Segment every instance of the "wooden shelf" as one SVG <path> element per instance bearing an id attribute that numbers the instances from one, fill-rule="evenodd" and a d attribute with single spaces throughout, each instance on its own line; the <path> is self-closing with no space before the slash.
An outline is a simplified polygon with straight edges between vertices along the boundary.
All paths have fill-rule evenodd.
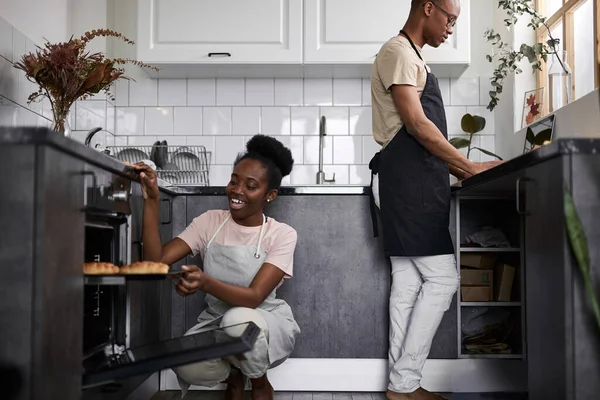
<path id="1" fill-rule="evenodd" d="M 519 307 L 523 304 L 520 302 L 502 302 L 498 301 L 478 302 L 462 302 L 461 300 L 461 306 L 468 307 Z"/>
<path id="2" fill-rule="evenodd" d="M 461 353 L 458 358 L 465 359 L 522 359 L 524 358 L 522 354 L 467 354 Z"/>
<path id="3" fill-rule="evenodd" d="M 489 248 L 469 247 L 461 247 L 459 252 L 485 252 L 490 253 L 509 252 L 520 252 L 520 248 Z"/>

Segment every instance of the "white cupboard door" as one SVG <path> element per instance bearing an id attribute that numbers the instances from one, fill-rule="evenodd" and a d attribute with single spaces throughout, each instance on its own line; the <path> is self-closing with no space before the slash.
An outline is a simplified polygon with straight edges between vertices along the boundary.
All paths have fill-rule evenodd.
<path id="1" fill-rule="evenodd" d="M 308 64 L 359 64 L 372 63 L 381 46 L 389 39 L 397 35 L 408 17 L 411 2 L 407 0 L 305 0 L 305 31 L 304 62 Z M 469 36 L 469 0 L 463 0 L 461 15 L 455 28 L 455 33 L 448 42 L 436 49 L 425 47 L 424 52 L 428 63 L 468 63 L 470 55 Z"/>
<path id="2" fill-rule="evenodd" d="M 140 60 L 150 63 L 197 64 L 209 63 L 223 64 L 302 63 L 302 0 L 138 0 L 138 56 Z"/>

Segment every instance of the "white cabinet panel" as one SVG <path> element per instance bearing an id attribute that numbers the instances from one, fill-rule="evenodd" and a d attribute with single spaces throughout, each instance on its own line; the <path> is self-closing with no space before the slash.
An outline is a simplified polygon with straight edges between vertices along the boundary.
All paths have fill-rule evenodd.
<path id="1" fill-rule="evenodd" d="M 214 63 L 218 64 L 287 63 L 302 63 L 302 0 L 138 0 L 138 58 L 147 63 L 197 64 Z"/>

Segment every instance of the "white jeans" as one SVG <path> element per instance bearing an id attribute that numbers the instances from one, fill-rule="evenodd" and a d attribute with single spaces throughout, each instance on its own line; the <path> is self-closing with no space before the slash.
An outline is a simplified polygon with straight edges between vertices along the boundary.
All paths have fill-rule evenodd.
<path id="1" fill-rule="evenodd" d="M 185 386 L 181 388 L 185 393 L 190 384 L 207 387 L 215 386 L 228 378 L 232 365 L 241 370 L 244 376 L 251 379 L 259 378 L 264 375 L 269 367 L 268 346 L 268 327 L 266 321 L 257 310 L 243 307 L 235 307 L 225 313 L 220 323 L 220 327 L 231 327 L 224 330 L 229 337 L 240 337 L 245 327 L 244 322 L 253 321 L 261 330 L 254 345 L 253 349 L 244 354 L 245 359 L 241 361 L 234 357 L 229 357 L 225 359 L 214 359 L 181 366 L 172 369 Z"/>
<path id="2" fill-rule="evenodd" d="M 419 389 L 422 376 L 422 369 L 430 351 L 432 341 L 444 314 L 448 310 L 454 295 L 458 289 L 460 276 L 457 268 L 455 255 L 445 255 L 418 257 L 391 257 L 392 275 L 392 283 L 389 306 L 390 319 L 389 340 L 389 380 L 388 389 L 398 393 L 409 393 Z M 377 207 L 380 207 L 379 194 L 379 183 L 376 175 L 373 181 L 373 193 Z"/>

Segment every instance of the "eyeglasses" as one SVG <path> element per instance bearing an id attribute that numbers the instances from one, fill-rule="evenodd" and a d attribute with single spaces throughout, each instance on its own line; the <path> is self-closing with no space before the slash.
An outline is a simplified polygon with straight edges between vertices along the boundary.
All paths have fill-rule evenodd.
<path id="1" fill-rule="evenodd" d="M 456 23 L 457 17 L 451 14 L 439 5 L 434 1 L 428 1 L 431 3 L 440 10 L 447 16 L 447 27 L 454 27 Z M 427 2 L 423 4 L 427 4 Z"/>

